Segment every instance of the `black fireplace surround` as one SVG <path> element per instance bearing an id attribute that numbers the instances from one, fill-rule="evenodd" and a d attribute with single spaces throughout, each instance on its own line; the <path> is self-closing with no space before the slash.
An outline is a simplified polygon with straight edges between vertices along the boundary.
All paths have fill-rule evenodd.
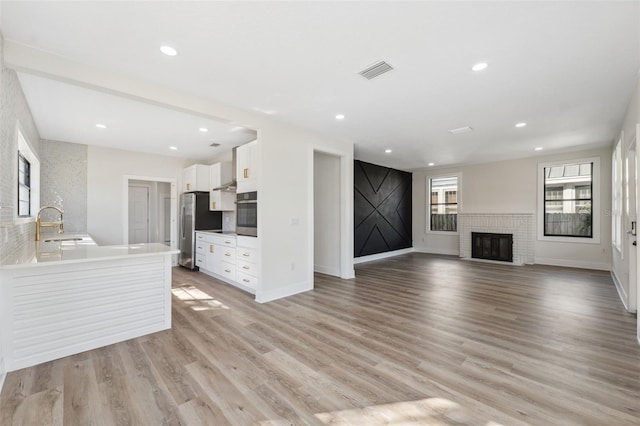
<path id="1" fill-rule="evenodd" d="M 472 258 L 509 262 L 513 262 L 513 234 L 504 234 L 488 233 L 472 232 Z"/>

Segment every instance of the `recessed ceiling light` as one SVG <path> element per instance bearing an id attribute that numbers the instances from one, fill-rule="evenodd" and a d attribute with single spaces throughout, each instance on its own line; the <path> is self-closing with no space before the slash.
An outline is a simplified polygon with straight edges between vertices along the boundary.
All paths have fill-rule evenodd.
<path id="1" fill-rule="evenodd" d="M 432 162 L 431 162 L 427 164 L 429 165 L 427 166 L 433 166 L 436 164 Z"/>
<path id="2" fill-rule="evenodd" d="M 335 116 L 336 120 L 343 120 L 345 117 L 345 115 L 341 114 L 339 114 Z"/>
<path id="3" fill-rule="evenodd" d="M 174 146 L 170 146 L 169 149 L 172 150 L 177 150 L 178 148 Z"/>
<path id="4" fill-rule="evenodd" d="M 521 128 L 527 126 L 527 123 L 525 122 L 520 122 L 516 124 L 515 125 L 516 128 Z"/>
<path id="5" fill-rule="evenodd" d="M 203 132 L 208 132 L 208 129 L 204 127 L 202 127 L 198 129 L 200 130 L 198 131 Z"/>
<path id="6" fill-rule="evenodd" d="M 94 125 L 98 128 L 102 129 L 106 129 L 108 127 L 104 124 L 103 124 L 97 123 L 99 124 Z"/>
<path id="7" fill-rule="evenodd" d="M 173 48 L 169 46 L 165 45 L 160 47 L 161 52 L 168 56 L 175 56 L 177 55 L 177 51 Z"/>
<path id="8" fill-rule="evenodd" d="M 543 150 L 543 147 L 538 147 L 534 148 L 535 151 L 539 151 Z"/>
<path id="9" fill-rule="evenodd" d="M 489 66 L 488 65 L 486 62 L 482 62 L 474 65 L 473 65 L 471 69 L 474 71 L 480 71 L 485 69 Z"/>
<path id="10" fill-rule="evenodd" d="M 385 153 L 392 153 L 392 150 L 390 149 L 385 149 Z"/>

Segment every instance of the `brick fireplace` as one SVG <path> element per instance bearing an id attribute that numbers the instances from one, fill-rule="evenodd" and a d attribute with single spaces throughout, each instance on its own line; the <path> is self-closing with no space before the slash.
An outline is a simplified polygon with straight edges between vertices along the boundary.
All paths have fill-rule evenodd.
<path id="1" fill-rule="evenodd" d="M 459 251 L 461 258 L 472 258 L 472 250 L 473 244 L 472 233 L 511 234 L 513 239 L 512 254 L 512 263 L 516 265 L 533 264 L 535 260 L 535 214 L 530 214 L 459 213 L 458 216 L 458 227 L 460 236 Z"/>

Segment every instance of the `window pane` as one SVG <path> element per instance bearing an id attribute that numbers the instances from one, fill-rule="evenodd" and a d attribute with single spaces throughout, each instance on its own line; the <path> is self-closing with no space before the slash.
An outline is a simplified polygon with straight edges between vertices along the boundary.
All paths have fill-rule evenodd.
<path id="1" fill-rule="evenodd" d="M 21 185 L 20 187 L 19 185 L 19 196 L 18 194 L 19 201 L 24 201 L 29 202 L 30 200 L 30 192 L 29 188 Z"/>
<path id="2" fill-rule="evenodd" d="M 580 186 L 576 186 L 575 189 L 575 198 L 580 199 L 591 199 L 591 186 L 589 185 L 584 185 Z"/>
<path id="3" fill-rule="evenodd" d="M 547 187 L 545 191 L 545 196 L 546 200 L 561 200 L 563 197 L 563 187 Z"/>
<path id="4" fill-rule="evenodd" d="M 458 191 L 458 177 L 446 177 L 440 178 L 430 179 L 430 184 L 431 202 L 429 207 L 430 213 L 430 218 L 429 229 L 433 231 L 457 231 L 457 213 Z"/>
<path id="5" fill-rule="evenodd" d="M 19 216 L 28 216 L 30 215 L 30 211 L 29 207 L 30 203 L 27 201 L 20 201 L 18 207 L 19 205 L 19 210 L 18 212 Z"/>
<path id="6" fill-rule="evenodd" d="M 555 166 L 545 169 L 544 234 L 554 236 L 592 237 L 592 163 L 575 163 Z"/>
<path id="7" fill-rule="evenodd" d="M 431 214 L 431 230 L 436 231 L 457 231 L 457 214 Z"/>

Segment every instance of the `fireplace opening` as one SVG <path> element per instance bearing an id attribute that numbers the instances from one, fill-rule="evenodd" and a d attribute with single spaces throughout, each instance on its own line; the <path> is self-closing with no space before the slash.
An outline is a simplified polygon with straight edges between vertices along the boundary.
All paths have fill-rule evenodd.
<path id="1" fill-rule="evenodd" d="M 504 234 L 488 233 L 472 232 L 472 258 L 509 262 L 513 262 L 513 234 Z"/>

